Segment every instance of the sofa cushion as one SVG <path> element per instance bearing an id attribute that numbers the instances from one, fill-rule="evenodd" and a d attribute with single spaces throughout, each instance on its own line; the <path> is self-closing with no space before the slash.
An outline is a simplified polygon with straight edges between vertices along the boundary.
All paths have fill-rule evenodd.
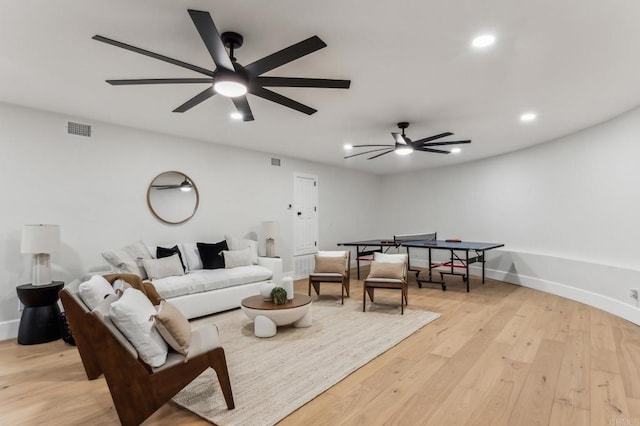
<path id="1" fill-rule="evenodd" d="M 315 255 L 315 267 L 314 272 L 319 273 L 337 273 L 344 274 L 346 269 L 345 264 L 345 257 L 326 257 Z"/>
<path id="2" fill-rule="evenodd" d="M 152 316 L 156 315 L 156 310 L 147 297 L 141 291 L 131 288 L 124 291 L 123 295 L 116 301 L 110 304 L 109 313 L 111 319 L 116 326 L 134 347 L 137 351 L 140 358 L 152 367 L 157 367 L 165 363 L 168 351 L 167 343 L 163 339 L 156 328 L 153 321 Z"/>
<path id="3" fill-rule="evenodd" d="M 170 276 L 177 276 L 184 275 L 184 270 L 178 254 L 173 254 L 172 256 L 155 259 L 143 259 L 142 263 L 148 275 L 149 279 L 153 280 L 158 278 L 162 278 Z"/>
<path id="4" fill-rule="evenodd" d="M 224 258 L 221 252 L 224 250 L 229 250 L 226 240 L 215 243 L 204 243 L 198 242 L 197 245 L 203 265 L 203 269 L 213 269 L 224 268 Z"/>
<path id="5" fill-rule="evenodd" d="M 79 284 L 78 289 L 78 295 L 88 308 L 92 310 L 109 295 L 116 294 L 116 292 L 110 283 L 101 275 L 93 275 L 89 280 Z"/>
<path id="6" fill-rule="evenodd" d="M 147 278 L 146 273 L 140 262 L 143 259 L 152 259 L 153 257 L 146 246 L 141 240 L 130 245 L 124 247 L 118 250 L 109 251 L 101 253 L 103 257 L 118 273 L 130 273 L 138 275 L 143 279 Z"/>
<path id="7" fill-rule="evenodd" d="M 156 248 L 156 257 L 158 259 L 172 256 L 174 254 L 178 254 L 181 264 L 185 273 L 187 270 L 185 263 L 178 245 L 174 245 L 173 247 L 169 248 L 162 247 L 158 246 Z"/>
<path id="8" fill-rule="evenodd" d="M 243 266 L 247 266 L 252 265 L 251 254 L 251 250 L 248 246 L 247 248 L 240 250 L 223 250 L 222 253 L 224 258 L 225 266 L 228 269 Z"/>
<path id="9" fill-rule="evenodd" d="M 191 341 L 191 327 L 186 317 L 176 308 L 170 302 L 162 301 L 159 307 L 158 313 L 154 317 L 156 327 L 160 334 L 171 347 L 182 355 L 188 355 Z"/>
<path id="10" fill-rule="evenodd" d="M 201 270 L 191 271 L 186 275 L 175 277 L 168 277 L 154 280 L 153 284 L 161 297 L 167 299 L 174 297 L 241 285 L 250 283 L 263 281 L 272 278 L 273 272 L 269 269 L 265 267 L 257 265 L 251 265 L 227 269 Z"/>
<path id="11" fill-rule="evenodd" d="M 251 257 L 251 262 L 254 264 L 258 264 L 258 242 L 250 239 L 233 237 L 229 236 L 225 236 L 225 240 L 228 242 L 229 250 L 235 251 L 244 249 L 248 247 L 250 249 Z"/>
<path id="12" fill-rule="evenodd" d="M 402 280 L 404 277 L 404 264 L 396 262 L 377 262 L 375 261 L 371 263 L 368 278 L 388 278 Z"/>
<path id="13" fill-rule="evenodd" d="M 181 243 L 180 245 L 186 261 L 186 266 L 189 271 L 203 269 L 202 261 L 196 243 Z"/>

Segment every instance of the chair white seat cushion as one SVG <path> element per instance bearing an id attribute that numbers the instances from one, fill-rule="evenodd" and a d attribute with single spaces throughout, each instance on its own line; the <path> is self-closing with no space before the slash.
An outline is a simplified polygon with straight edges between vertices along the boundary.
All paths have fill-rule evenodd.
<path id="1" fill-rule="evenodd" d="M 402 284 L 405 282 L 404 281 L 399 279 L 383 278 L 368 278 L 364 281 L 369 282 L 374 282 L 389 283 L 395 283 Z"/>
<path id="2" fill-rule="evenodd" d="M 189 354 L 189 358 L 193 358 L 216 348 L 221 347 L 218 330 L 215 325 L 205 325 L 191 330 L 191 340 Z M 170 351 L 167 357 L 167 361 L 162 365 L 158 367 L 152 368 L 152 371 L 157 372 L 185 362 L 185 356 L 176 352 Z"/>

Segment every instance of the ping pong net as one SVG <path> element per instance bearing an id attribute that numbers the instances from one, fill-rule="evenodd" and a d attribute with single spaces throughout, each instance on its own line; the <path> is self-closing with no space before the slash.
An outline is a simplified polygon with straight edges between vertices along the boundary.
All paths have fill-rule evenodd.
<path id="1" fill-rule="evenodd" d="M 394 241 L 396 246 L 400 246 L 403 242 L 422 241 L 433 241 L 437 240 L 437 231 L 432 233 L 414 234 L 406 234 L 394 235 Z"/>

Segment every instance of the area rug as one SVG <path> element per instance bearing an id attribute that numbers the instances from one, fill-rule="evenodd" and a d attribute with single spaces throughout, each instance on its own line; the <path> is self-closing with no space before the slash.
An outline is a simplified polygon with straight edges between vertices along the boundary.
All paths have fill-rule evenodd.
<path id="1" fill-rule="evenodd" d="M 361 303 L 346 299 L 343 307 L 338 300 L 323 297 L 312 304 L 313 325 L 307 328 L 279 327 L 276 337 L 258 339 L 253 334 L 253 324 L 240 309 L 194 321 L 193 328 L 209 322 L 218 326 L 225 350 L 236 409 L 227 410 L 215 373 L 211 368 L 206 371 L 173 398 L 173 402 L 218 425 L 273 425 L 362 366 L 394 346 L 430 322 L 439 317 L 437 313 L 408 309 L 401 316 L 399 306 L 375 304 L 363 314 Z"/>

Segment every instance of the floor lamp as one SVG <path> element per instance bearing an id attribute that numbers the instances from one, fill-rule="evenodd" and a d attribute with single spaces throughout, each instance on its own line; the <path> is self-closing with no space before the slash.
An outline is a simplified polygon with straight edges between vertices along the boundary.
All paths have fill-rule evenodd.
<path id="1" fill-rule="evenodd" d="M 58 225 L 24 225 L 22 234 L 21 247 L 21 253 L 27 253 L 34 254 L 34 258 L 32 274 L 33 276 L 32 285 L 37 286 L 51 284 L 50 253 L 55 252 L 58 247 L 60 239 L 60 230 Z"/>
<path id="2" fill-rule="evenodd" d="M 266 257 L 275 257 L 274 240 L 278 235 L 278 223 L 274 221 L 268 221 L 262 223 L 262 229 L 263 235 L 266 240 Z"/>

